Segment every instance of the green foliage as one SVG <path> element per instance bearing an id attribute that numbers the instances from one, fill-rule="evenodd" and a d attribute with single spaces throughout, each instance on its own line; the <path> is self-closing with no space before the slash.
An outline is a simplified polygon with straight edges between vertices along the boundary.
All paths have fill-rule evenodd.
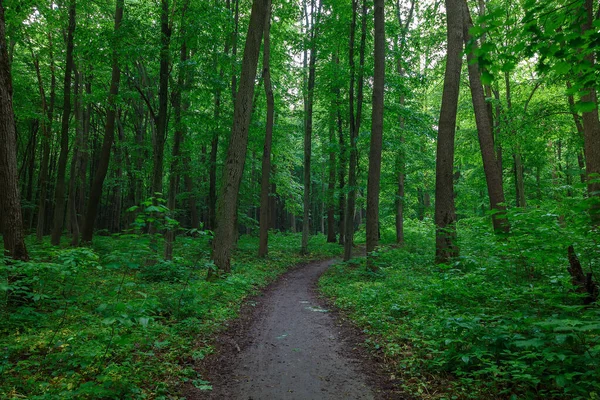
<path id="1" fill-rule="evenodd" d="M 255 258 L 256 238 L 242 237 L 233 261 L 233 274 L 213 283 L 206 282 L 206 269 L 210 268 L 208 236 L 177 238 L 174 261 L 168 262 L 156 258 L 157 239 L 147 235 L 127 234 L 108 237 L 96 237 L 92 248 L 59 248 L 29 243 L 32 261 L 28 263 L 2 263 L 0 274 L 3 278 L 18 271 L 22 279 L 19 288 L 12 287 L 4 278 L 0 282 L 0 289 L 4 295 L 10 289 L 23 290 L 32 303 L 10 310 L 1 304 L 0 345 L 3 350 L 0 360 L 0 397 L 37 399 L 172 398 L 182 383 L 188 381 L 203 390 L 210 390 L 210 385 L 189 366 L 195 360 L 201 359 L 212 352 L 211 338 L 224 327 L 226 321 L 236 316 L 243 299 L 259 290 L 292 265 L 303 260 L 297 253 L 299 235 L 272 234 L 268 259 Z M 311 238 L 312 258 L 330 257 L 339 253 L 339 246 L 325 243 L 323 235 Z"/>
<path id="2" fill-rule="evenodd" d="M 379 274 L 368 273 L 363 265 L 352 263 L 335 265 L 320 281 L 321 290 L 349 314 L 369 336 L 369 345 L 383 351 L 409 391 L 424 398 L 491 398 L 497 396 L 505 398 L 589 398 L 590 393 L 600 393 L 600 310 L 597 306 L 583 307 L 581 297 L 573 291 L 567 267 L 566 247 L 573 242 L 586 269 L 596 271 L 600 262 L 598 248 L 592 233 L 568 227 L 585 226 L 578 209 L 560 215 L 538 209 L 513 212 L 509 216 L 514 230 L 509 238 L 494 237 L 485 218 L 461 220 L 458 227 L 462 257 L 449 265 L 433 266 L 433 230 L 431 225 L 407 223 L 407 246 L 378 253 Z M 431 393 L 440 385 L 439 395 L 426 395 L 423 386 Z"/>

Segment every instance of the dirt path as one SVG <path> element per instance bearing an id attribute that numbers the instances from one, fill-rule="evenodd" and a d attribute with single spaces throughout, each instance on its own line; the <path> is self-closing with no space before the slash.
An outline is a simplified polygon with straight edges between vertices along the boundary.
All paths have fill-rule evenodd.
<path id="1" fill-rule="evenodd" d="M 312 263 L 289 272 L 249 305 L 253 310 L 244 312 L 241 320 L 235 323 L 220 339 L 220 354 L 211 360 L 206 372 L 213 386 L 213 392 L 185 393 L 188 399 L 271 400 L 298 400 L 377 399 L 386 397 L 377 381 L 372 361 L 365 358 L 365 352 L 357 347 L 357 338 L 329 310 L 325 309 L 315 293 L 315 284 L 319 276 L 330 266 L 333 261 Z"/>

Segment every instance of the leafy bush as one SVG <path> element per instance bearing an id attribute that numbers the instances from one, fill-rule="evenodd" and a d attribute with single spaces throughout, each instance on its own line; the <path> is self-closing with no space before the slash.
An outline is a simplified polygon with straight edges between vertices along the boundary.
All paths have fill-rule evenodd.
<path id="1" fill-rule="evenodd" d="M 509 216 L 513 227 L 510 237 L 496 237 L 491 232 L 488 219 L 477 218 L 459 221 L 461 257 L 452 265 L 433 266 L 432 226 L 408 222 L 407 247 L 378 252 L 377 262 L 382 272 L 376 275 L 366 272 L 365 267 L 341 263 L 330 270 L 320 281 L 321 290 L 349 313 L 370 337 L 370 345 L 383 351 L 393 367 L 403 377 L 407 390 L 424 398 L 446 398 L 454 396 L 462 398 L 591 398 L 600 392 L 600 310 L 597 305 L 584 309 L 581 297 L 572 290 L 565 247 L 574 242 L 584 265 L 593 270 L 600 260 L 593 233 L 580 228 L 587 225 L 573 223 L 581 217 L 574 212 L 551 213 L 534 209 L 515 211 Z"/>

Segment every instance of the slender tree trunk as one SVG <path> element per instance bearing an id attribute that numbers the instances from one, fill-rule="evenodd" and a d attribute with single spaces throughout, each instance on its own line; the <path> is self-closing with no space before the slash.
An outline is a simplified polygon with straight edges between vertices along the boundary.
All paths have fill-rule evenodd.
<path id="1" fill-rule="evenodd" d="M 367 267 L 372 271 L 379 269 L 374 262 L 372 254 L 379 242 L 379 200 L 383 130 L 384 94 L 385 62 L 385 37 L 384 0 L 374 0 L 374 77 L 372 101 L 372 121 L 369 160 L 367 191 L 366 249 L 367 253 Z"/>
<path id="2" fill-rule="evenodd" d="M 69 119 L 71 111 L 71 86 L 73 66 L 74 35 L 76 20 L 76 0 L 69 0 L 69 18 L 67 34 L 65 72 L 64 81 L 63 108 L 60 147 L 60 154 L 58 163 L 57 176 L 55 191 L 55 205 L 51 243 L 59 246 L 64 222 L 65 210 L 65 179 L 67 163 L 69 138 Z"/>
<path id="3" fill-rule="evenodd" d="M 46 101 L 46 97 L 38 59 L 32 51 L 32 56 L 38 82 L 38 88 L 42 104 L 42 114 L 45 118 L 42 121 L 42 157 L 40 167 L 38 205 L 38 212 L 36 232 L 37 241 L 42 242 L 45 229 L 46 209 L 48 189 L 48 172 L 50 157 L 50 148 L 52 136 L 52 123 L 54 110 L 56 78 L 55 77 L 55 68 L 52 47 L 52 39 L 49 35 L 49 49 L 51 78 L 50 99 L 49 106 Z"/>
<path id="4" fill-rule="evenodd" d="M 152 196 L 156 196 L 158 192 L 162 195 L 163 168 L 164 160 L 164 149 L 167 133 L 168 92 L 169 88 L 170 56 L 170 43 L 172 30 L 169 21 L 169 7 L 168 0 L 161 0 L 161 44 L 159 74 L 158 113 L 155 117 L 156 135 L 153 158 L 154 164 L 152 183 Z"/>
<path id="5" fill-rule="evenodd" d="M 447 16 L 447 50 L 446 65 L 438 132 L 436 173 L 435 208 L 436 242 L 436 254 L 435 259 L 436 263 L 445 263 L 458 256 L 458 248 L 456 244 L 456 217 L 454 199 L 453 179 L 454 157 L 454 141 L 456 126 L 456 121 L 462 63 L 463 37 L 463 0 L 445 0 Z"/>
<path id="6" fill-rule="evenodd" d="M 519 140 L 515 136 L 515 142 L 513 152 L 516 198 L 516 206 L 522 208 L 526 207 L 526 200 L 524 190 L 524 177 L 522 161 Z M 512 109 L 512 101 L 510 79 L 509 72 L 506 70 L 504 74 L 505 82 L 506 99 L 507 105 L 507 110 L 510 116 Z M 506 117 L 507 123 L 511 123 Z"/>
<path id="7" fill-rule="evenodd" d="M 362 9 L 362 17 L 361 34 L 359 54 L 359 70 L 357 78 L 358 86 L 356 94 L 356 115 L 354 108 L 354 94 L 355 74 L 354 51 L 356 22 L 357 16 L 358 0 L 353 0 L 353 15 L 350 32 L 349 58 L 350 66 L 350 83 L 349 98 L 350 120 L 350 150 L 348 190 L 347 206 L 345 216 L 344 261 L 351 259 L 353 245 L 355 208 L 357 189 L 357 175 L 358 163 L 357 140 L 360 129 L 362 114 L 364 75 L 364 65 L 366 38 L 366 19 L 367 13 L 366 0 L 363 0 Z"/>
<path id="8" fill-rule="evenodd" d="M 316 23 L 321 6 L 321 0 L 320 1 L 315 11 L 315 5 L 313 0 L 312 5 L 312 23 L 310 27 L 310 40 L 311 46 L 309 54 L 308 69 L 308 77 L 304 108 L 305 115 L 304 138 L 304 165 L 303 180 L 304 184 L 302 236 L 301 253 L 308 254 L 308 242 L 310 230 L 311 168 L 313 116 L 314 91 L 316 70 L 316 50 L 317 30 Z M 306 17 L 308 20 L 308 15 L 305 3 L 305 11 Z M 314 17 L 316 12 L 317 18 Z"/>
<path id="9" fill-rule="evenodd" d="M 336 119 L 335 104 L 332 104 L 332 109 L 330 113 L 329 132 L 329 156 L 328 171 L 327 204 L 327 242 L 332 243 L 336 243 L 335 218 L 335 195 L 336 173 L 336 160 L 335 147 L 336 143 L 335 130 Z"/>
<path id="10" fill-rule="evenodd" d="M 223 181 L 220 195 L 217 205 L 217 223 L 213 243 L 213 259 L 216 266 L 220 271 L 227 273 L 231 272 L 231 250 L 236 239 L 235 226 L 235 218 L 240 185 L 243 173 L 247 149 L 249 124 L 251 119 L 252 101 L 253 97 L 257 66 L 264 26 L 268 0 L 254 0 L 251 13 L 250 20 L 242 64 L 242 71 L 240 79 L 240 86 L 236 98 L 231 136 L 223 173 Z M 213 271 L 209 270 L 208 279 L 212 278 Z"/>
<path id="11" fill-rule="evenodd" d="M 585 133 L 583 125 L 581 116 L 575 111 L 575 104 L 574 97 L 572 94 L 568 94 L 568 104 L 569 104 L 578 135 L 585 140 Z M 578 165 L 580 172 L 579 171 L 580 179 L 581 183 L 585 183 L 586 179 L 585 168 L 585 158 L 583 152 L 579 151 L 577 155 Z M 572 88 L 571 84 L 568 80 L 566 84 L 568 91 Z"/>
<path id="12" fill-rule="evenodd" d="M 502 174 L 496 157 L 492 127 L 482 85 L 479 68 L 475 54 L 475 44 L 471 44 L 471 52 L 467 53 L 469 80 L 478 133 L 479 142 L 482 155 L 483 163 L 491 209 L 495 211 L 492 217 L 493 224 L 495 232 L 509 232 L 510 226 L 506 214 L 505 200 L 502 183 Z M 463 0 L 463 40 L 467 43 L 471 43 L 471 37 L 469 31 L 472 25 L 470 14 L 466 2 Z"/>
<path id="13" fill-rule="evenodd" d="M 13 108 L 13 88 L 6 43 L 4 5 L 0 3 L 0 144 L 0 188 L 2 192 L 0 199 L 0 227 L 3 234 L 4 247 L 6 255 L 17 260 L 27 261 L 29 258 L 24 239 L 18 179 L 16 152 L 16 141 L 15 122 Z"/>
<path id="14" fill-rule="evenodd" d="M 181 66 L 179 71 L 178 78 L 177 87 L 173 94 L 172 101 L 175 117 L 175 125 L 174 142 L 172 152 L 172 156 L 171 169 L 169 179 L 169 189 L 167 206 L 171 214 L 171 218 L 175 221 L 174 212 L 176 208 L 176 197 L 180 179 L 180 159 L 181 147 L 184 135 L 184 126 L 182 123 L 182 92 L 186 86 L 185 77 L 185 64 L 188 58 L 188 53 L 186 43 L 184 37 L 180 52 L 180 62 Z M 173 256 L 173 247 L 175 240 L 177 226 L 172 226 L 167 228 L 165 236 L 165 260 L 172 260 Z M 182 17 L 182 26 L 184 26 L 184 22 Z"/>
<path id="15" fill-rule="evenodd" d="M 271 81 L 270 70 L 270 29 L 271 7 L 271 1 L 268 0 L 264 33 L 263 58 L 263 78 L 266 98 L 267 110 L 265 137 L 262 160 L 261 192 L 260 199 L 260 232 L 258 257 L 265 257 L 268 252 L 269 209 L 270 200 L 269 195 L 271 164 L 271 151 L 274 120 L 274 99 Z"/>
<path id="16" fill-rule="evenodd" d="M 82 233 L 82 241 L 87 242 L 91 242 L 92 240 L 95 222 L 102 193 L 103 185 L 109 165 L 111 149 L 114 141 L 114 137 L 116 116 L 116 99 L 119 93 L 120 77 L 120 72 L 118 56 L 118 43 L 119 33 L 124 11 L 124 0 L 117 0 L 116 5 L 114 31 L 116 42 L 115 42 L 112 55 L 112 70 L 111 83 L 108 97 L 107 114 L 104 138 L 100 158 L 91 188 Z"/>

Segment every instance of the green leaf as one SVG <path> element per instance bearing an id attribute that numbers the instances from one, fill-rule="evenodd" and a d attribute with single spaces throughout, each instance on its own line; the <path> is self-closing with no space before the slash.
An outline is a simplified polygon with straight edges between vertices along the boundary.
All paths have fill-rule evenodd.
<path id="1" fill-rule="evenodd" d="M 493 81 L 493 76 L 487 71 L 483 71 L 481 75 L 481 80 L 483 85 L 490 85 Z"/>
<path id="2" fill-rule="evenodd" d="M 579 101 L 581 102 L 576 103 L 574 108 L 576 112 L 587 113 L 585 112 L 590 112 L 597 108 L 597 107 L 596 103 L 592 102 L 585 102 Z"/>

